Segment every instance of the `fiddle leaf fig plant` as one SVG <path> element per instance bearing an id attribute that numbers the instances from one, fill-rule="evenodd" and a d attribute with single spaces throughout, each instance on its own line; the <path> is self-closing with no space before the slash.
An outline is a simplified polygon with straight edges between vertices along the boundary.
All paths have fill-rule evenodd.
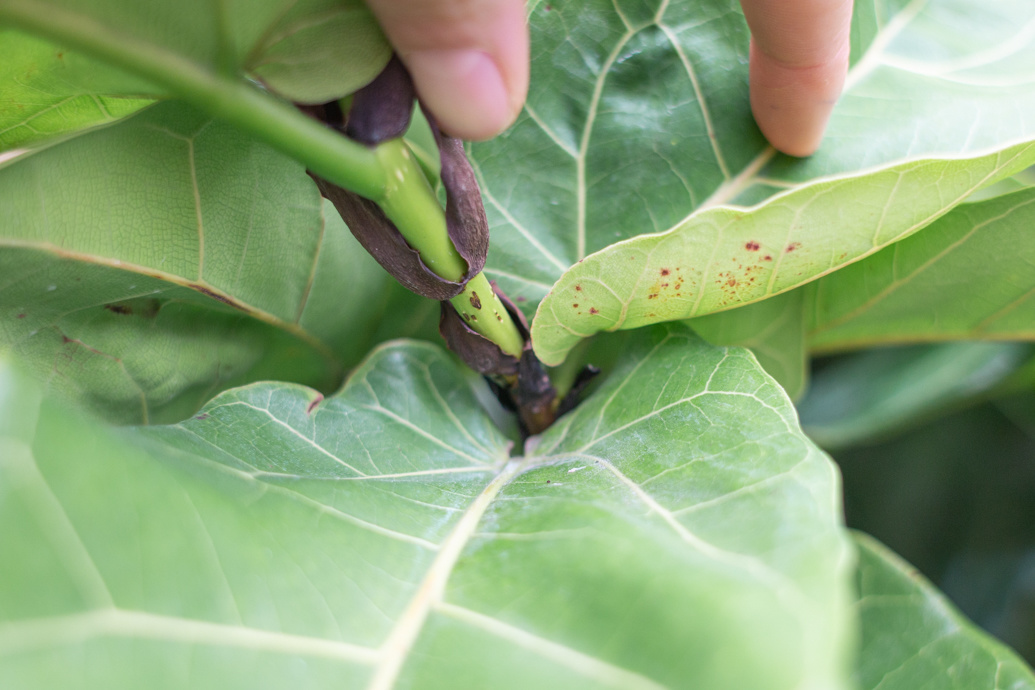
<path id="1" fill-rule="evenodd" d="M 801 428 L 794 402 L 808 387 L 809 356 L 881 344 L 981 339 L 1014 341 L 997 349 L 962 345 L 937 357 L 898 359 L 858 405 L 818 385 L 831 404 L 816 439 L 847 443 L 912 416 L 1030 377 L 1027 355 L 1035 277 L 1025 232 L 1035 218 L 1031 165 L 1035 164 L 1035 9 L 1028 0 L 981 5 L 974 0 L 856 0 L 850 76 L 821 151 L 804 161 L 776 154 L 753 125 L 747 98 L 747 23 L 733 0 L 529 2 L 533 52 L 530 99 L 515 125 L 497 139 L 467 146 L 439 131 L 365 6 L 356 0 L 73 0 L 0 0 L 0 539 L 0 686 L 16 688 L 666 688 L 1035 690 L 1035 674 L 1020 656 L 966 620 L 933 585 L 873 538 L 845 528 L 838 466 Z M 898 395 L 900 380 L 939 383 L 935 392 Z M 950 357 L 956 368 L 934 375 L 915 364 Z"/>

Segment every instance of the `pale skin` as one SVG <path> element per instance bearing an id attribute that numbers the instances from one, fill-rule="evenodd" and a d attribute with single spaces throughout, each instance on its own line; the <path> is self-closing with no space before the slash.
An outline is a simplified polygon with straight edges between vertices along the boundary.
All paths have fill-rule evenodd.
<path id="1" fill-rule="evenodd" d="M 529 77 L 529 46 L 524 0 L 368 0 L 391 42 L 413 76 L 419 94 L 446 132 L 471 141 L 491 138 L 509 126 L 519 114 L 527 93 Z M 847 71 L 852 0 L 740 0 L 751 31 L 750 68 L 751 105 L 757 124 L 776 150 L 795 156 L 809 156 L 818 148 L 835 102 L 840 94 Z"/>

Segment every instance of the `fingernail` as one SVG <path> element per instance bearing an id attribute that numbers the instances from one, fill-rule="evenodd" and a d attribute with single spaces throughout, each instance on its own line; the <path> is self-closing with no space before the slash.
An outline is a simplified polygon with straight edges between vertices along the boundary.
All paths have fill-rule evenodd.
<path id="1" fill-rule="evenodd" d="M 414 52 L 404 57 L 422 100 L 435 117 L 443 131 L 453 136 L 465 139 L 486 139 L 499 133 L 511 123 L 516 113 L 512 112 L 505 83 L 499 70 L 490 56 L 482 51 L 466 49 L 462 50 L 434 50 Z"/>

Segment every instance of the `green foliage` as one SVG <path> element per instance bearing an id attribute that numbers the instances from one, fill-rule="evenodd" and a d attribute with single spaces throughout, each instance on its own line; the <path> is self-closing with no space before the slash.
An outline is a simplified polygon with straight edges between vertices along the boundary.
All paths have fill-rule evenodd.
<path id="1" fill-rule="evenodd" d="M 1014 654 L 968 622 L 892 553 L 842 525 L 840 474 L 815 440 L 834 448 L 878 441 L 924 419 L 1031 385 L 1031 246 L 1035 113 L 1031 0 L 856 1 L 850 78 L 820 153 L 805 161 L 776 155 L 752 124 L 747 100 L 747 25 L 733 0 L 584 0 L 530 4 L 534 74 L 527 108 L 504 136 L 469 147 L 494 235 L 486 270 L 531 318 L 534 349 L 567 382 L 587 360 L 604 366 L 602 381 L 573 412 L 522 445 L 485 385 L 434 344 L 388 339 L 429 334 L 438 308 L 401 291 L 364 253 L 306 174 L 306 167 L 370 197 L 389 175 L 376 151 L 345 142 L 287 105 L 340 99 L 375 76 L 389 52 L 367 9 L 354 0 L 227 2 L 0 0 L 0 150 L 35 147 L 0 163 L 0 471 L 0 686 L 19 688 L 639 687 L 1035 689 L 1035 674 Z M 1001 339 L 868 354 L 819 369 L 809 392 L 809 357 L 869 344 Z M 429 128 L 418 121 L 407 145 L 434 183 L 437 163 Z"/>

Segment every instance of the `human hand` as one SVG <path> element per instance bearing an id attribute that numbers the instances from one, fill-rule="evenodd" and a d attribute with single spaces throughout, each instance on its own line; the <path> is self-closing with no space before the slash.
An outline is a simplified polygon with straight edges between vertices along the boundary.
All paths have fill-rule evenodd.
<path id="1" fill-rule="evenodd" d="M 390 41 L 413 76 L 419 95 L 447 133 L 466 139 L 484 139 L 494 136 L 511 124 L 520 111 L 528 89 L 529 52 L 524 0 L 368 0 Z M 752 110 L 762 131 L 776 149 L 799 157 L 815 152 L 846 76 L 849 55 L 848 40 L 853 0 L 741 0 L 752 35 L 750 69 Z"/>

